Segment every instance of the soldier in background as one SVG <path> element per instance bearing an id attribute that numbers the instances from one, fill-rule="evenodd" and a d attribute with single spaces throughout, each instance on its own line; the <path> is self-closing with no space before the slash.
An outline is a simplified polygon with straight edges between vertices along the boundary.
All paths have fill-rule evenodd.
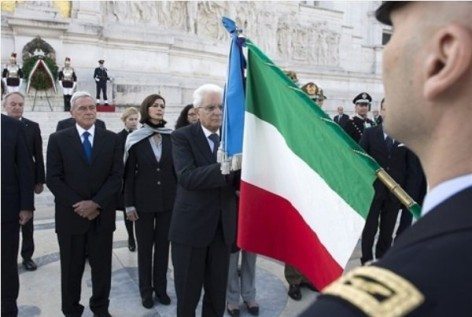
<path id="1" fill-rule="evenodd" d="M 60 71 L 58 76 L 63 90 L 64 100 L 64 111 L 70 111 L 70 100 L 74 91 L 76 87 L 77 78 L 74 69 L 70 65 L 70 58 L 66 56 L 64 66 Z"/>
<path id="2" fill-rule="evenodd" d="M 7 93 L 12 92 L 16 92 L 20 90 L 21 82 L 22 77 L 23 79 L 23 72 L 21 66 L 17 64 L 17 59 L 16 61 L 17 53 L 12 53 L 8 64 L 4 68 L 2 73 L 2 77 L 7 87 Z"/>
<path id="3" fill-rule="evenodd" d="M 372 98 L 368 93 L 364 92 L 359 94 L 352 100 L 355 105 L 355 115 L 345 124 L 344 128 L 347 134 L 355 141 L 359 143 L 365 128 L 375 126 L 375 123 L 366 116 L 368 112 L 371 104 Z"/>
<path id="4" fill-rule="evenodd" d="M 107 81 L 111 79 L 108 77 L 107 70 L 104 66 L 105 61 L 102 59 L 98 61 L 99 65 L 99 67 L 95 68 L 94 74 L 94 78 L 96 82 L 96 104 L 99 105 L 100 103 L 100 94 L 101 90 L 103 92 L 103 96 L 104 102 L 106 106 L 108 105 L 107 90 Z"/>

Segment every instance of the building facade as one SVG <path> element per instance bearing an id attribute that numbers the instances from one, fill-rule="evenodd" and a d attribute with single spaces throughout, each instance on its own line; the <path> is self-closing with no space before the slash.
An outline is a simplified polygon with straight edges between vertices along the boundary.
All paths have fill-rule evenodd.
<path id="1" fill-rule="evenodd" d="M 377 108 L 383 93 L 381 81 L 381 60 L 382 42 L 390 31 L 375 20 L 374 12 L 381 1 L 367 2 L 277 1 L 273 2 L 154 1 L 2 1 L 1 58 L 3 68 L 12 52 L 17 52 L 19 64 L 22 59 L 22 50 L 34 37 L 39 36 L 54 48 L 57 65 L 62 67 L 65 57 L 70 57 L 78 78 L 78 89 L 94 92 L 93 69 L 98 66 L 97 61 L 103 58 L 113 82 L 109 89 L 117 106 L 139 105 L 145 96 L 158 92 L 165 96 L 172 113 L 176 114 L 182 106 L 192 102 L 192 91 L 201 84 L 210 82 L 223 85 L 225 80 L 230 39 L 221 22 L 221 17 L 226 16 L 236 21 L 245 36 L 249 38 L 282 68 L 297 72 L 300 84 L 313 81 L 322 87 L 327 98 L 324 107 L 330 114 L 341 104 L 348 113 L 353 111 L 352 98 L 361 91 L 369 92 L 374 98 L 373 108 Z M 55 100 L 60 105 L 62 99 L 59 91 Z"/>

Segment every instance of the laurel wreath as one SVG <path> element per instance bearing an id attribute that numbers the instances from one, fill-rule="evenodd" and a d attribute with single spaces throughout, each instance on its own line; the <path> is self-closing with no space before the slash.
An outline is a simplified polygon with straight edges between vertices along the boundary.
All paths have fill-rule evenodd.
<path id="1" fill-rule="evenodd" d="M 43 69 L 39 69 L 32 75 L 30 86 L 38 90 L 47 90 L 53 88 L 52 84 L 46 71 L 42 70 Z M 38 56 L 34 56 L 25 60 L 22 68 L 24 75 L 24 77 L 27 81 L 31 72 L 38 59 L 41 58 Z M 41 57 L 51 72 L 53 74 L 54 80 L 57 80 L 58 67 L 54 60 L 46 56 Z"/>

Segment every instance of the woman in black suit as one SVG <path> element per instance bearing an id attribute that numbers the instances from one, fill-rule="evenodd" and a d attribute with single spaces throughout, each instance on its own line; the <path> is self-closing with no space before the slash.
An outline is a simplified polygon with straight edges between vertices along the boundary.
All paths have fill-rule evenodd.
<path id="1" fill-rule="evenodd" d="M 167 282 L 166 274 L 168 268 L 169 246 L 168 234 L 175 197 L 176 189 L 176 177 L 173 164 L 170 134 L 172 130 L 164 128 L 165 122 L 163 118 L 165 110 L 165 101 L 162 96 L 154 94 L 145 98 L 140 107 L 142 128 L 135 131 L 128 136 L 125 147 L 125 203 L 128 219 L 135 221 L 138 253 L 139 286 L 143 307 L 148 308 L 154 307 L 153 292 L 155 292 L 157 299 L 161 304 L 170 305 L 170 299 L 166 292 Z"/>
<path id="2" fill-rule="evenodd" d="M 124 149 L 126 141 L 128 134 L 137 129 L 138 125 L 139 115 L 139 111 L 133 107 L 128 108 L 122 113 L 121 118 L 125 126 L 123 130 L 118 133 L 123 149 Z M 125 210 L 124 197 L 124 191 L 120 192 L 117 206 L 118 206 L 117 210 L 122 210 L 124 215 L 124 220 L 126 228 L 128 235 L 128 248 L 131 252 L 135 251 L 136 247 L 133 229 L 133 222 L 127 219 Z"/>

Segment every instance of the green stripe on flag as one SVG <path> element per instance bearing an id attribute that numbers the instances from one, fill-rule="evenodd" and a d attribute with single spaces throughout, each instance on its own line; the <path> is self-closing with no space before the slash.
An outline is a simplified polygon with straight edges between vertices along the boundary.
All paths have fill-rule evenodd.
<path id="1" fill-rule="evenodd" d="M 373 182 L 376 178 L 375 171 L 381 167 L 371 158 L 322 110 L 302 91 L 251 42 L 246 40 L 248 51 L 248 60 L 246 90 L 246 111 L 271 124 L 281 133 L 290 149 L 323 178 L 330 187 L 364 218 L 367 217 L 374 194 Z"/>

